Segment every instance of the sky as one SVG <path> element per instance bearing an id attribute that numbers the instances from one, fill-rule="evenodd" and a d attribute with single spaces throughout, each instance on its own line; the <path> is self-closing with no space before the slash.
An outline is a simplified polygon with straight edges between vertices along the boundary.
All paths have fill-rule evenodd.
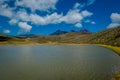
<path id="1" fill-rule="evenodd" d="M 11 35 L 30 34 L 37 34 L 48 35 L 59 29 L 60 30 L 67 31 L 74 30 L 78 31 L 79 30 L 86 29 L 94 33 L 99 32 L 99 31 L 111 28 L 116 28 L 114 27 L 120 26 L 120 0 L 0 0 L 0 33 L 2 34 Z"/>

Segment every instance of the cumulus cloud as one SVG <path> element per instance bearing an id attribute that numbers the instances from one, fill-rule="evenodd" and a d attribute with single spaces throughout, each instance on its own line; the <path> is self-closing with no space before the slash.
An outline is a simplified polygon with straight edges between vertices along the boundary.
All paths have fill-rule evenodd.
<path id="1" fill-rule="evenodd" d="M 111 17 L 112 22 L 115 23 L 120 23 L 120 14 L 116 13 L 112 13 L 110 19 Z"/>
<path id="2" fill-rule="evenodd" d="M 28 13 L 24 10 L 19 10 L 16 14 L 16 18 L 19 19 L 23 21 L 29 21 L 29 17 Z"/>
<path id="3" fill-rule="evenodd" d="M 110 17 L 111 19 L 112 24 L 111 22 L 107 27 L 108 28 L 112 28 L 120 26 L 120 14 L 118 13 L 112 13 Z"/>
<path id="4" fill-rule="evenodd" d="M 74 8 L 78 8 L 82 5 L 80 3 L 75 3 Z"/>
<path id="5" fill-rule="evenodd" d="M 83 17 L 88 17 L 94 14 L 86 10 L 84 11 L 81 12 L 81 13 Z"/>
<path id="6" fill-rule="evenodd" d="M 93 20 L 91 23 L 92 24 L 96 24 Z"/>
<path id="7" fill-rule="evenodd" d="M 10 30 L 9 30 L 5 29 L 7 30 L 2 31 L 7 34 L 10 33 Z"/>
<path id="8" fill-rule="evenodd" d="M 32 14 L 29 16 L 32 23 L 33 22 L 35 24 L 43 25 L 52 24 L 56 24 L 61 22 L 60 19 L 62 16 L 62 14 L 57 14 L 56 12 L 50 15 L 43 16 L 43 17 L 36 14 Z"/>
<path id="9" fill-rule="evenodd" d="M 79 28 L 83 26 L 82 25 L 81 23 L 76 23 L 75 26 Z"/>
<path id="10" fill-rule="evenodd" d="M 61 18 L 61 21 L 63 21 L 67 23 L 75 23 L 81 21 L 83 18 L 80 12 L 78 11 L 80 10 L 69 10 L 67 14 Z"/>
<path id="11" fill-rule="evenodd" d="M 109 24 L 107 28 L 114 28 L 120 26 L 120 23 L 113 23 Z"/>
<path id="12" fill-rule="evenodd" d="M 44 25 L 51 24 L 55 24 L 59 23 L 64 22 L 68 24 L 74 24 L 80 22 L 85 18 L 93 15 L 94 14 L 86 10 L 81 12 L 79 11 L 81 10 L 75 9 L 71 9 L 73 10 L 69 10 L 66 15 L 60 14 L 59 14 L 55 12 L 49 15 L 44 16 L 40 16 L 40 15 L 34 13 L 30 14 L 29 14 L 25 11 L 24 10 L 17 12 L 16 16 L 16 20 L 20 21 L 21 20 L 26 22 L 30 22 L 37 25 Z M 14 23 L 14 19 L 11 21 L 9 22 Z"/>
<path id="13" fill-rule="evenodd" d="M 0 15 L 3 16 L 11 18 L 14 14 L 13 9 L 8 7 L 8 5 L 6 4 L 2 5 L 0 5 Z"/>
<path id="14" fill-rule="evenodd" d="M 77 3 L 74 5 L 72 9 L 68 10 L 68 12 L 67 13 L 63 15 L 61 11 L 61 13 L 56 13 L 58 12 L 54 11 L 48 14 L 47 12 L 45 16 L 44 14 L 44 16 L 36 13 L 36 10 L 40 10 L 42 13 L 42 11 L 46 11 L 46 12 L 52 9 L 53 10 L 57 8 L 55 7 L 57 2 L 59 1 L 57 0 L 15 0 L 15 7 L 13 8 L 9 8 L 11 7 L 4 2 L 6 1 L 10 1 L 8 0 L 3 0 L 1 1 L 0 2 L 0 15 L 8 17 L 10 19 L 9 23 L 10 25 L 17 24 L 18 24 L 19 27 L 26 32 L 30 32 L 30 31 L 32 28 L 32 26 L 27 23 L 31 23 L 35 25 L 41 25 L 56 24 L 64 22 L 64 23 L 68 24 L 72 24 L 76 26 L 77 27 L 82 27 L 82 23 L 84 19 L 86 19 L 91 16 L 93 15 L 93 13 L 88 11 L 89 10 L 80 10 L 81 7 L 83 7 L 83 4 Z M 28 8 L 32 10 L 32 13 L 31 11 L 28 13 L 26 8 Z M 94 22 L 91 22 L 91 24 L 94 24 Z M 89 4 L 92 4 L 92 2 L 90 3 L 89 1 Z M 20 8 L 17 7 L 20 6 Z M 6 4 L 3 4 L 4 3 Z"/>
<path id="15" fill-rule="evenodd" d="M 58 0 L 16 0 L 16 4 L 15 2 L 16 6 L 19 6 L 29 8 L 33 11 L 38 10 L 45 11 L 51 9 L 56 9 L 56 7 L 55 6 Z"/>
<path id="16" fill-rule="evenodd" d="M 88 6 L 94 3 L 96 0 L 88 0 L 87 4 Z"/>
<path id="17" fill-rule="evenodd" d="M 75 3 L 73 8 L 76 9 L 80 9 L 86 6 L 84 5 L 86 4 L 76 3 Z"/>
<path id="18" fill-rule="evenodd" d="M 20 28 L 26 32 L 30 32 L 30 31 L 32 28 L 33 27 L 29 25 L 25 22 L 19 22 L 18 25 Z"/>
<path id="19" fill-rule="evenodd" d="M 16 19 L 11 19 L 9 22 L 10 26 L 11 25 L 17 24 L 18 20 Z"/>
<path id="20" fill-rule="evenodd" d="M 96 24 L 96 22 L 88 19 L 83 21 L 85 22 L 84 23 Z"/>

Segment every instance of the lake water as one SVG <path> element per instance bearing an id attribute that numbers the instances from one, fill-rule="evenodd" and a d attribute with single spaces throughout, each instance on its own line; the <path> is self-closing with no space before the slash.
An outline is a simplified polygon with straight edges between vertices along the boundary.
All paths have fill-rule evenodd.
<path id="1" fill-rule="evenodd" d="M 102 47 L 92 46 L 72 46 L 64 45 L 58 46 L 46 45 L 44 46 L 0 46 L 0 80 L 105 80 L 109 79 L 110 76 L 119 71 L 120 71 L 120 56 L 119 56 L 112 51 L 108 49 Z"/>

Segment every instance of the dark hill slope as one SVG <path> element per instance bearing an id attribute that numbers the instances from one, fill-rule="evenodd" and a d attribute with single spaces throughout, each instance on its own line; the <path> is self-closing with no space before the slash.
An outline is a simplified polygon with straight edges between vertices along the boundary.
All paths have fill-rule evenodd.
<path id="1" fill-rule="evenodd" d="M 12 37 L 9 37 L 2 34 L 0 34 L 0 40 L 1 42 L 6 41 L 8 41 L 12 39 Z"/>
<path id="2" fill-rule="evenodd" d="M 120 27 L 116 27 L 118 28 L 113 28 L 99 32 L 95 34 L 91 35 L 90 40 L 89 38 L 89 43 L 100 44 L 106 44 L 116 46 L 120 46 Z"/>

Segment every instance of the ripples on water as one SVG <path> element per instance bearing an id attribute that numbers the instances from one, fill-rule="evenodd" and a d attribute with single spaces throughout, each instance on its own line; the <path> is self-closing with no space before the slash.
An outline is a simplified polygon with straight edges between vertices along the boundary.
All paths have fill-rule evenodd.
<path id="1" fill-rule="evenodd" d="M 120 71 L 120 57 L 113 52 L 108 49 L 102 47 L 90 46 L 51 46 L 47 45 L 49 46 L 1 46 L 0 49 L 0 80 L 106 80 L 113 74 L 119 71 Z"/>

